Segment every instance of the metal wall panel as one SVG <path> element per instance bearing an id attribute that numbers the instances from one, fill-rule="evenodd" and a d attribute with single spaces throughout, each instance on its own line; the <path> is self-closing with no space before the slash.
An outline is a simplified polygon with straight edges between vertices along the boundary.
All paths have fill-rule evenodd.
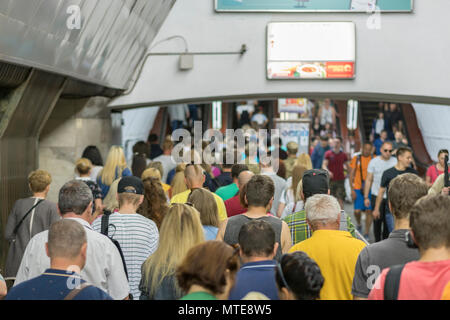
<path id="1" fill-rule="evenodd" d="M 0 0 L 0 61 L 10 62 L 73 77 L 80 80 L 116 89 L 127 89 L 131 76 L 153 40 L 176 0 L 17 0 Z M 66 23 L 70 16 L 67 12 L 67 8 L 72 5 L 79 5 L 81 14 L 81 29 L 70 30 Z"/>

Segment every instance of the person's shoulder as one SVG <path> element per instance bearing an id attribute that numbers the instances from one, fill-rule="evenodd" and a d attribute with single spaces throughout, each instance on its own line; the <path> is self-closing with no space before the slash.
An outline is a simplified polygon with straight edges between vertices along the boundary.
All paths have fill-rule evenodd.
<path id="1" fill-rule="evenodd" d="M 74 299 L 75 300 L 112 300 L 114 299 L 110 296 L 104 291 L 99 288 L 92 285 L 89 285 L 89 286 L 83 289 Z"/>
<path id="2" fill-rule="evenodd" d="M 303 210 L 293 213 L 290 214 L 286 216 L 283 220 L 284 221 L 288 224 L 293 222 L 296 221 L 306 218 L 306 214 L 305 210 Z"/>

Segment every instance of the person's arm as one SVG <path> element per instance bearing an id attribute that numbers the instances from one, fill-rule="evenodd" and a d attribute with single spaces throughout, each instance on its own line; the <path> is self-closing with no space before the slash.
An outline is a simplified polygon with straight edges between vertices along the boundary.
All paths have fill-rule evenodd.
<path id="1" fill-rule="evenodd" d="M 380 216 L 380 206 L 386 189 L 384 187 L 380 187 L 378 193 L 376 200 L 375 208 L 374 209 L 372 213 L 373 217 L 376 219 L 378 219 Z"/>
<path id="2" fill-rule="evenodd" d="M 228 220 L 227 218 L 220 223 L 218 231 L 216 238 L 216 240 L 220 241 L 224 241 L 224 236 Z"/>
<path id="3" fill-rule="evenodd" d="M 371 188 L 373 181 L 373 173 L 368 172 L 367 174 L 366 181 L 364 189 L 364 203 L 366 207 L 370 207 L 370 201 L 369 196 Z"/>
<path id="4" fill-rule="evenodd" d="M 2 300 L 7 294 L 7 288 L 6 283 L 3 278 L 1 274 L 0 275 L 0 300 Z"/>
<path id="5" fill-rule="evenodd" d="M 444 189 L 445 184 L 444 183 L 445 174 L 442 174 L 438 176 L 438 177 L 435 181 L 430 189 L 429 188 L 428 194 L 437 195 L 441 193 L 445 188 Z"/>
<path id="6" fill-rule="evenodd" d="M 322 165 L 322 169 L 328 172 L 331 179 L 333 178 L 333 173 L 329 170 L 328 165 L 329 161 L 328 163 L 328 159 L 324 158 Z"/>
<path id="7" fill-rule="evenodd" d="M 292 245 L 290 230 L 286 222 L 284 221 L 282 221 L 281 240 L 281 249 L 283 254 L 286 253 L 288 253 Z"/>
<path id="8" fill-rule="evenodd" d="M 279 202 L 279 205 L 277 211 L 277 217 L 280 218 L 281 218 L 283 212 L 286 206 L 286 204 L 282 202 Z"/>
<path id="9" fill-rule="evenodd" d="M 105 244 L 104 248 L 107 253 L 106 258 L 108 259 L 106 262 L 105 269 L 108 292 L 107 292 L 113 299 L 118 300 L 128 300 L 130 291 L 129 284 L 123 266 L 123 262 L 118 250 L 116 246 L 109 239 L 105 238 Z"/>
<path id="10" fill-rule="evenodd" d="M 351 190 L 352 198 L 354 201 L 356 198 L 356 194 L 354 190 L 355 189 L 354 186 L 355 170 L 352 165 L 352 164 L 350 164 L 349 177 L 349 181 Z M 353 161 L 351 162 L 353 163 Z"/>

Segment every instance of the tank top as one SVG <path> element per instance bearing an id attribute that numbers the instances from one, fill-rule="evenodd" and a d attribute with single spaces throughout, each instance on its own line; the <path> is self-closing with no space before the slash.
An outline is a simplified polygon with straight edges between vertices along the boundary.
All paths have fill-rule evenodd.
<path id="1" fill-rule="evenodd" d="M 282 220 L 271 216 L 265 216 L 258 218 L 251 218 L 243 214 L 241 214 L 232 217 L 228 220 L 224 236 L 224 242 L 231 245 L 238 243 L 238 237 L 241 227 L 248 222 L 255 220 L 262 220 L 268 222 L 272 227 L 275 232 L 275 238 L 279 245 L 276 253 L 275 260 L 280 261 L 282 255 L 281 246 L 281 238 Z"/>
<path id="2" fill-rule="evenodd" d="M 331 107 L 328 109 L 327 110 L 324 106 L 322 109 L 320 124 L 323 125 L 324 125 L 328 122 L 330 123 L 334 122 L 332 120 L 333 111 L 332 113 L 332 107 Z"/>

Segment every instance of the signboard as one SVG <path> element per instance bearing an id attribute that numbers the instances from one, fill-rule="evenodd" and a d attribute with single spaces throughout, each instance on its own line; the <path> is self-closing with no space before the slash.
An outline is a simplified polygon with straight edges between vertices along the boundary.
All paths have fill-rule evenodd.
<path id="1" fill-rule="evenodd" d="M 278 99 L 278 112 L 282 113 L 283 112 L 297 113 L 301 114 L 307 112 L 308 104 L 308 100 L 304 98 L 294 98 L 292 99 Z"/>
<path id="2" fill-rule="evenodd" d="M 387 12 L 413 12 L 413 0 L 215 0 L 215 9 L 219 12 L 295 12 L 372 12 L 376 11 Z"/>
<path id="3" fill-rule="evenodd" d="M 305 153 L 309 154 L 310 128 L 310 119 L 288 120 L 275 119 L 276 127 L 279 131 L 280 137 L 282 139 L 283 145 L 285 148 L 287 144 L 292 141 L 296 142 L 299 146 L 297 155 L 300 155 L 301 153 Z"/>
<path id="4" fill-rule="evenodd" d="M 276 22 L 267 24 L 267 79 L 353 79 L 355 75 L 355 58 L 356 54 L 355 37 L 355 26 L 353 22 Z"/>

